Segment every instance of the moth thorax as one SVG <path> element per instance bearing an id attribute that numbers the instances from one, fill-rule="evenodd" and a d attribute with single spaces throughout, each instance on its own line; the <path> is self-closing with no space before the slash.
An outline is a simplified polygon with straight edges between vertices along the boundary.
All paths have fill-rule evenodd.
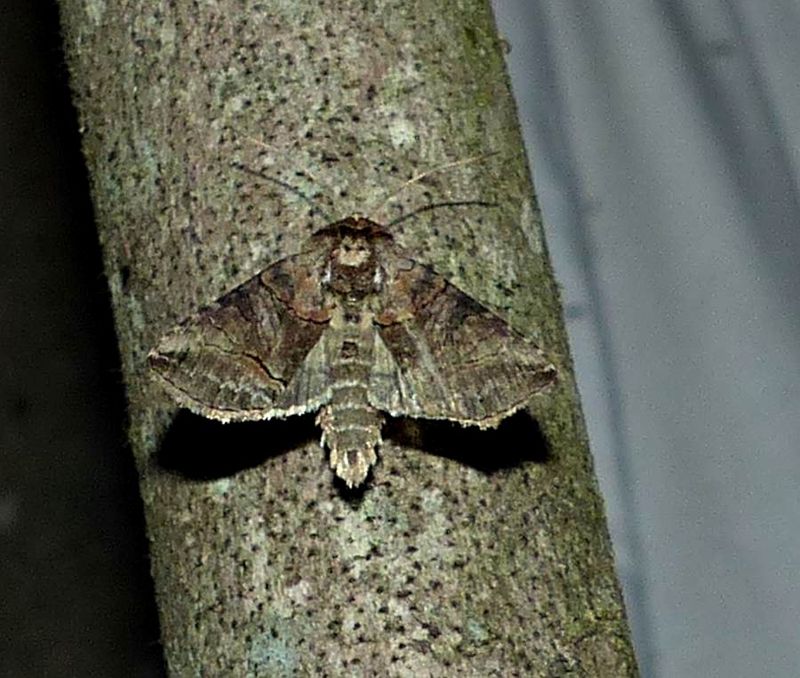
<path id="1" fill-rule="evenodd" d="M 333 251 L 331 256 L 329 285 L 332 290 L 343 297 L 354 300 L 363 298 L 378 291 L 382 279 L 380 266 L 376 260 L 374 249 L 365 238 L 346 236 Z"/>

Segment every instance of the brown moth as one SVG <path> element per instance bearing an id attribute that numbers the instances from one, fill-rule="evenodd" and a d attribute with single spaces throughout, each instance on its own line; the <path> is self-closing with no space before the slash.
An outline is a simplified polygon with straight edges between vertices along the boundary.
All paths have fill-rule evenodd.
<path id="1" fill-rule="evenodd" d="M 483 428 L 494 427 L 554 383 L 557 370 L 536 345 L 429 267 L 416 261 L 398 246 L 384 226 L 356 215 L 326 226 L 312 235 L 299 253 L 276 262 L 169 331 L 149 355 L 149 364 L 175 402 L 198 414 L 224 422 L 278 418 L 320 410 L 316 420 L 322 430 L 321 444 L 330 450 L 330 465 L 350 488 L 362 484 L 376 460 L 384 414 L 454 421 Z"/>

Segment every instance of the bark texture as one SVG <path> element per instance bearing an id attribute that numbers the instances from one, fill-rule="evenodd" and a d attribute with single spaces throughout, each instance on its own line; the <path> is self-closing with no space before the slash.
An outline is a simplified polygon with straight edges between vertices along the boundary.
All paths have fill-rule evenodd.
<path id="1" fill-rule="evenodd" d="M 354 2 L 167 1 L 61 0 L 62 20 L 75 103 L 79 112 L 130 402 L 130 437 L 141 477 L 166 656 L 172 675 L 249 676 L 308 675 L 631 676 L 636 671 L 600 499 L 594 478 L 559 309 L 497 35 L 487 3 L 480 0 Z M 383 223 L 430 204 L 466 200 L 494 201 L 496 208 L 456 206 L 424 210 L 392 227 L 398 242 L 542 344 L 558 364 L 562 381 L 554 394 L 531 404 L 536 421 L 517 415 L 494 433 L 416 421 L 394 422 L 367 490 L 351 494 L 334 481 L 311 418 L 227 426 L 179 413 L 147 377 L 146 353 L 169 326 L 280 257 L 296 252 L 311 232 L 333 219 L 363 212 Z M 384 200 L 418 172 L 491 150 L 496 156 L 438 173 L 409 187 L 387 205 Z M 240 164 L 297 188 L 292 191 L 240 171 Z"/>

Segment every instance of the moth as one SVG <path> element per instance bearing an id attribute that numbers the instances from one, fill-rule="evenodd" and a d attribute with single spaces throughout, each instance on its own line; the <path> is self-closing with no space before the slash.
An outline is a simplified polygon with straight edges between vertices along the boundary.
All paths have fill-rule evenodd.
<path id="1" fill-rule="evenodd" d="M 494 427 L 552 385 L 558 373 L 541 349 L 508 323 L 400 247 L 386 228 L 363 216 L 351 216 L 316 231 L 297 254 L 279 260 L 190 317 L 166 334 L 149 354 L 149 366 L 177 404 L 203 416 L 224 422 L 271 419 L 318 411 L 317 422 L 322 431 L 321 444 L 330 451 L 330 466 L 349 487 L 361 486 L 376 461 L 384 415 L 448 420 L 481 428 Z"/>

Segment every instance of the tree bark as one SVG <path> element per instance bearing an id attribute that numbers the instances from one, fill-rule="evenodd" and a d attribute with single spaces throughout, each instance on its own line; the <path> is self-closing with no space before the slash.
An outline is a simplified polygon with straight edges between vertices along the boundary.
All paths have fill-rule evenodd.
<path id="1" fill-rule="evenodd" d="M 62 21 L 75 104 L 79 112 L 129 396 L 130 439 L 140 472 L 166 656 L 172 675 L 438 675 L 629 676 L 637 673 L 578 402 L 560 311 L 498 39 L 489 7 L 484 1 L 287 3 L 248 0 L 124 3 L 113 0 L 61 1 Z M 425 210 L 391 227 L 401 245 L 534 338 L 555 358 L 562 378 L 556 391 L 531 403 L 534 420 L 519 414 L 492 433 L 422 422 L 392 422 L 371 480 L 361 493 L 348 493 L 334 481 L 311 418 L 225 426 L 179 414 L 147 376 L 146 353 L 172 324 L 279 258 L 297 252 L 307 236 L 329 220 L 363 212 L 384 223 L 434 202 L 496 202 L 496 207 L 454 206 Z M 439 172 L 408 187 L 386 206 L 380 204 L 418 172 L 491 151 L 496 155 Z M 295 187 L 294 192 L 240 171 L 241 165 Z"/>

